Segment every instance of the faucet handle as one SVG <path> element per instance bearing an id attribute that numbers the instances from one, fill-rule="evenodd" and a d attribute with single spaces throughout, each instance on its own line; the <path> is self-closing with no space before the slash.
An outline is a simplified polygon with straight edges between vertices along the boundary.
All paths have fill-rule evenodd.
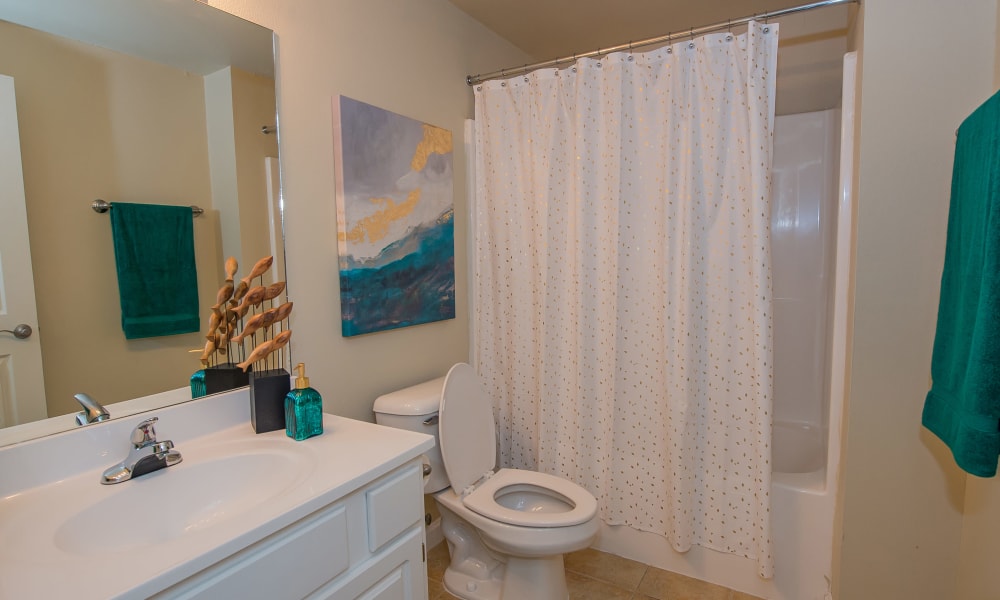
<path id="1" fill-rule="evenodd" d="M 153 448 L 154 455 L 161 459 L 165 459 L 174 447 L 174 443 L 170 440 L 166 440 L 164 441 L 154 443 Z"/>
<path id="2" fill-rule="evenodd" d="M 156 442 L 156 435 L 154 425 L 159 419 L 155 416 L 144 420 L 137 425 L 133 431 L 131 437 L 131 442 L 135 448 L 140 448 L 152 444 Z"/>

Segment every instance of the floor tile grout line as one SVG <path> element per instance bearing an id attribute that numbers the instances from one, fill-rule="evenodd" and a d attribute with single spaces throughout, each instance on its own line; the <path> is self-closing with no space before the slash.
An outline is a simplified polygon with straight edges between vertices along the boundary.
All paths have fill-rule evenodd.
<path id="1" fill-rule="evenodd" d="M 567 572 L 583 578 L 598 582 L 623 591 L 631 593 L 633 595 L 638 592 L 638 583 L 633 589 L 608 580 L 596 576 L 567 569 Z"/>
<path id="2" fill-rule="evenodd" d="M 571 573 L 604 583 L 611 585 L 620 589 L 632 592 L 637 592 L 643 578 L 648 570 L 648 565 L 643 571 L 642 575 L 638 578 L 638 582 L 634 586 L 630 587 L 603 577 L 593 574 L 567 568 L 565 569 L 567 573 Z"/>

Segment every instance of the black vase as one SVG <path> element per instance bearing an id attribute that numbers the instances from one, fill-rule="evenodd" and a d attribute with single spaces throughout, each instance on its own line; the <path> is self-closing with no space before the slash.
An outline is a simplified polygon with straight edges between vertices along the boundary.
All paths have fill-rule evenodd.
<path id="1" fill-rule="evenodd" d="M 290 375 L 285 369 L 273 369 L 264 371 L 251 373 L 249 382 L 251 409 L 251 423 L 255 432 L 259 434 L 277 430 L 284 430 L 286 426 L 284 404 L 284 400 L 290 389 Z"/>
<path id="2" fill-rule="evenodd" d="M 241 387 L 247 386 L 249 382 L 249 372 L 245 372 L 233 363 L 224 363 L 204 369 L 205 373 L 205 389 L 207 394 L 222 392 Z"/>

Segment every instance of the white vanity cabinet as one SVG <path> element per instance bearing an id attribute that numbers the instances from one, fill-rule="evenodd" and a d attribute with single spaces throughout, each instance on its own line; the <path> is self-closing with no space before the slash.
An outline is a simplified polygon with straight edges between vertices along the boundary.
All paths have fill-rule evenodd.
<path id="1" fill-rule="evenodd" d="M 427 600 L 426 559 L 423 523 L 422 461 L 418 458 L 373 481 L 361 483 L 358 489 L 193 576 L 154 596 L 158 599 L 204 600 L 226 598 L 337 600 Z"/>

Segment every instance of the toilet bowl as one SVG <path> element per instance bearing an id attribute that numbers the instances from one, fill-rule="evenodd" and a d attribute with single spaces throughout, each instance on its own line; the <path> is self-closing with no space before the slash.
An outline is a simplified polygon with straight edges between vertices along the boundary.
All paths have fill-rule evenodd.
<path id="1" fill-rule="evenodd" d="M 460 363 L 453 366 L 441 384 L 439 411 L 436 421 L 441 460 L 448 486 L 441 490 L 430 489 L 441 513 L 442 530 L 449 545 L 451 560 L 444 577 L 444 585 L 451 594 L 467 600 L 564 600 L 568 597 L 562 554 L 588 547 L 594 539 L 599 527 L 596 498 L 581 486 L 553 475 L 517 469 L 496 470 L 496 430 L 491 403 L 481 389 L 478 378 L 470 365 Z M 390 419 L 377 419 L 380 411 L 393 410 L 397 399 L 412 407 L 412 395 L 391 399 L 379 398 L 376 407 L 377 420 L 381 423 Z M 434 419 L 423 415 L 413 415 L 415 423 Z"/>

